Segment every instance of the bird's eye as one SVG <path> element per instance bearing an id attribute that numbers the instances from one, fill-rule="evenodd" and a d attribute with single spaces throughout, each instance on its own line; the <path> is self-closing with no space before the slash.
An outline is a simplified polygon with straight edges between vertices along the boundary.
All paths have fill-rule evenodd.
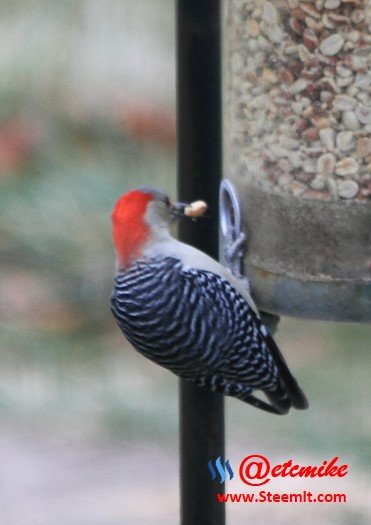
<path id="1" fill-rule="evenodd" d="M 165 197 L 165 203 L 167 207 L 170 207 L 171 204 L 169 198 L 167 197 Z"/>

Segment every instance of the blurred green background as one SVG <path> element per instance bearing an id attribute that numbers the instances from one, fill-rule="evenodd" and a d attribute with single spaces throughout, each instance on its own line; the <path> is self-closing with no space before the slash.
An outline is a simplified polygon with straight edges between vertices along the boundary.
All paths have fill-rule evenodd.
<path id="1" fill-rule="evenodd" d="M 175 194 L 175 99 L 174 2 L 167 0 L 3 0 L 0 5 L 0 235 L 1 249 L 0 272 L 0 523 L 7 525 L 152 525 L 177 523 L 178 503 L 177 474 L 177 379 L 135 353 L 123 339 L 110 314 L 109 303 L 114 264 L 110 233 L 110 213 L 115 200 L 129 188 L 148 183 Z M 308 523 L 365 524 L 371 522 L 370 383 L 370 326 L 324 324 L 283 319 L 276 338 L 310 400 L 310 410 L 279 419 L 254 410 L 235 400 L 227 400 L 228 455 L 235 466 L 248 453 L 263 453 L 276 462 L 288 459 L 315 464 L 338 455 L 342 463 L 349 463 L 351 474 L 335 487 L 349 496 L 347 505 L 305 505 L 305 513 L 300 505 L 229 506 L 229 524 L 265 523 L 274 516 L 276 523 Z M 326 491 L 336 490 L 329 480 Z"/>

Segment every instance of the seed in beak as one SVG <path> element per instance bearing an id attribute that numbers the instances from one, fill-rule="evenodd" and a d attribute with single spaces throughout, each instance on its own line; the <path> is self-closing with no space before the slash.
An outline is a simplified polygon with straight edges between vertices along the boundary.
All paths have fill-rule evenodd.
<path id="1" fill-rule="evenodd" d="M 184 215 L 185 215 L 191 218 L 196 218 L 203 215 L 206 211 L 207 209 L 207 205 L 204 201 L 198 200 L 200 201 L 194 201 L 184 208 Z"/>

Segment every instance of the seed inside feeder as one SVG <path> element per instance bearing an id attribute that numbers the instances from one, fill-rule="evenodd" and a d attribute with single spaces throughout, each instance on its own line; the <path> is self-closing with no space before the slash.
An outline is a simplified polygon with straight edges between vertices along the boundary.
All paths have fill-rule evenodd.
<path id="1" fill-rule="evenodd" d="M 225 0 L 227 17 L 224 33 L 226 78 L 224 92 L 225 156 L 241 178 L 248 177 L 261 187 L 268 187 L 278 192 L 325 200 L 345 198 L 364 201 L 371 199 L 371 36 L 371 0 L 331 0 L 307 2 L 296 0 Z M 339 194 L 338 187 L 345 178 L 356 183 L 359 191 L 346 191 L 346 198 Z"/>

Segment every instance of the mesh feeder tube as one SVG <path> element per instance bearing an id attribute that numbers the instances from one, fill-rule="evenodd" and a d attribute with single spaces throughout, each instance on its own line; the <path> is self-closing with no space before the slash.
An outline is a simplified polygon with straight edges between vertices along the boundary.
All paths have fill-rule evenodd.
<path id="1" fill-rule="evenodd" d="M 371 1 L 307 3 L 291 0 L 261 1 L 253 0 L 225 0 L 223 14 L 223 110 L 224 176 L 233 183 L 240 197 L 247 237 L 247 250 L 244 264 L 260 309 L 275 314 L 314 319 L 360 322 L 371 322 L 371 11 Z"/>

